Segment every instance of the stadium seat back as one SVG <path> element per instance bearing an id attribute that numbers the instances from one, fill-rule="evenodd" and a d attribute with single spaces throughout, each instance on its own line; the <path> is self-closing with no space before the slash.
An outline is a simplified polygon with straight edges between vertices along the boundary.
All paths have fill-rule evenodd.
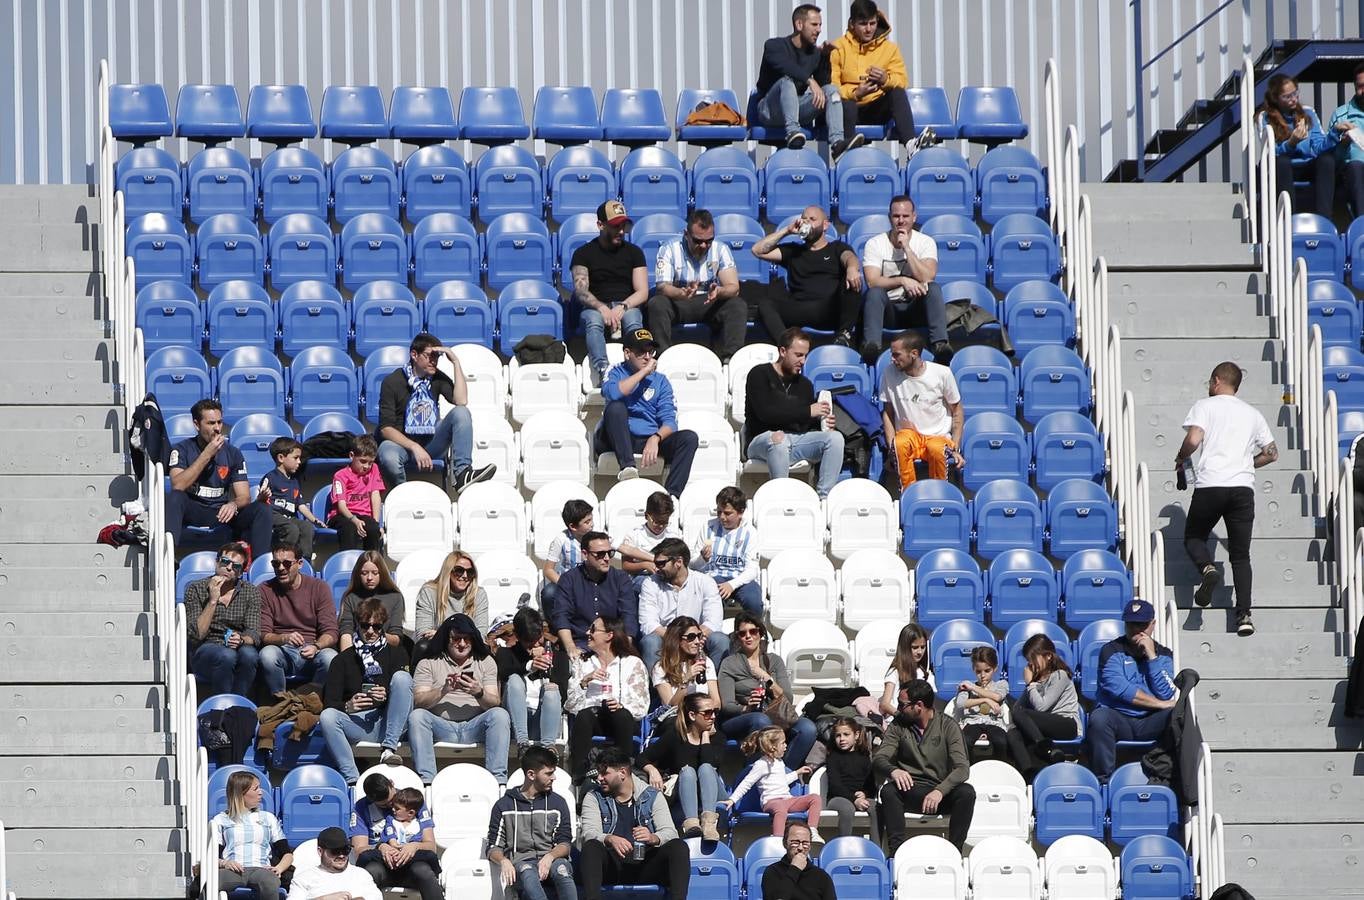
<path id="1" fill-rule="evenodd" d="M 493 219 L 484 235 L 487 269 L 487 284 L 489 288 L 499 290 L 518 280 L 531 279 L 543 282 L 551 282 L 554 265 L 554 252 L 549 232 L 543 220 L 537 216 L 521 212 L 510 212 Z"/>
<path id="2" fill-rule="evenodd" d="M 1044 634 L 1054 643 L 1058 657 L 1074 670 L 1075 662 L 1071 643 L 1065 631 L 1051 618 L 1021 619 L 1008 626 L 1002 645 L 1002 658 L 1012 693 L 1019 697 L 1028 686 L 1023 674 L 1028 662 L 1022 652 L 1028 639 L 1037 634 Z M 1002 625 L 996 621 L 995 626 L 998 630 Z"/>
<path id="3" fill-rule="evenodd" d="M 890 156 L 881 150 L 869 147 L 859 147 L 845 153 L 836 163 L 834 177 L 839 220 L 852 224 L 865 216 L 886 214 L 891 199 L 903 191 L 903 176 Z"/>
<path id="4" fill-rule="evenodd" d="M 629 214 L 637 219 L 655 213 L 674 215 L 685 215 L 689 204 L 690 188 L 689 178 L 680 160 L 671 151 L 657 147 L 641 147 L 630 152 L 619 165 L 617 172 L 620 194 Z M 720 215 L 723 211 L 711 210 L 714 215 Z"/>
<path id="5" fill-rule="evenodd" d="M 283 367 L 272 349 L 243 346 L 228 351 L 219 361 L 217 380 L 218 398 L 223 408 L 223 418 L 230 421 L 255 412 L 267 412 L 283 418 L 285 414 L 287 389 Z"/>
<path id="6" fill-rule="evenodd" d="M 317 136 L 318 128 L 313 118 L 310 99 L 306 87 L 300 84 L 282 85 L 256 85 L 251 88 L 248 97 L 246 121 L 246 136 L 274 144 L 286 144 Z"/>
<path id="7" fill-rule="evenodd" d="M 977 490 L 994 480 L 1005 479 L 1027 482 L 1031 465 L 1031 440 L 1012 416 L 996 412 L 980 412 L 968 417 L 963 428 L 962 450 L 968 464 L 963 474 L 963 482 L 967 488 Z"/>
<path id="8" fill-rule="evenodd" d="M 115 166 L 114 179 L 115 189 L 124 193 L 124 216 L 128 220 L 147 213 L 162 213 L 177 220 L 182 214 L 184 202 L 184 188 L 179 164 L 167 151 L 152 147 L 140 147 L 129 151 L 119 158 Z"/>
<path id="9" fill-rule="evenodd" d="M 988 150 L 976 167 L 977 192 L 981 200 L 981 218 L 992 225 L 1010 214 L 1042 215 L 1048 203 L 1046 181 L 1040 164 L 1035 156 L 1023 147 L 1001 146 Z"/>
<path id="10" fill-rule="evenodd" d="M 544 184 L 539 164 L 531 154 L 523 148 L 514 145 L 493 147 L 484 152 L 474 164 L 473 174 L 479 218 L 486 223 L 508 213 L 520 213 L 535 217 L 543 216 L 544 205 Z"/>
<path id="11" fill-rule="evenodd" d="M 155 281 L 170 280 L 190 285 L 194 256 L 194 243 L 180 220 L 161 213 L 148 213 L 133 219 L 127 227 L 125 241 L 125 254 L 133 258 L 136 272 L 136 289 L 140 290 Z"/>
<path id="12" fill-rule="evenodd" d="M 491 145 L 505 144 L 530 137 L 530 129 L 526 122 L 519 94 L 515 87 L 494 87 L 466 86 L 461 93 L 458 116 L 461 128 L 460 137 L 478 144 Z"/>
<path id="13" fill-rule="evenodd" d="M 362 146 L 345 150 L 332 162 L 331 173 L 335 220 L 343 225 L 364 214 L 377 213 L 396 219 L 399 214 L 401 191 L 394 160 L 386 153 L 376 147 Z"/>
<path id="14" fill-rule="evenodd" d="M 285 832 L 285 837 L 292 846 L 316 836 L 322 830 L 329 827 L 348 827 L 351 811 L 351 792 L 339 772 L 329 766 L 319 765 L 307 765 L 292 769 L 285 776 L 280 788 L 280 816 Z"/>
<path id="15" fill-rule="evenodd" d="M 1052 487 L 1044 504 L 1047 517 L 1049 555 L 1059 559 L 1065 559 L 1078 552 L 1086 549 L 1111 550 L 1116 548 L 1118 529 L 1116 505 L 1102 486 L 1085 479 L 1066 479 Z"/>
<path id="16" fill-rule="evenodd" d="M 293 416 L 300 421 L 307 421 L 317 416 L 333 412 L 352 414 L 358 409 L 360 397 L 359 375 L 349 355 L 343 350 L 324 345 L 306 348 L 294 357 L 289 368 L 289 376 Z"/>
<path id="17" fill-rule="evenodd" d="M 760 172 L 745 152 L 738 147 L 714 147 L 703 152 L 693 164 L 691 172 L 692 191 L 696 207 L 710 210 L 715 215 L 735 213 L 758 219 L 762 197 Z"/>
<path id="18" fill-rule="evenodd" d="M 1037 422 L 1050 412 L 1062 411 L 1086 415 L 1091 410 L 1092 396 L 1089 374 L 1084 364 L 1075 352 L 1065 347 L 1044 346 L 1034 349 L 1022 362 L 1019 373 L 1023 417 L 1031 422 Z"/>
<path id="19" fill-rule="evenodd" d="M 971 502 L 976 534 L 976 553 L 988 560 L 1020 548 L 1039 553 L 1042 548 L 1044 532 L 1044 516 L 1034 490 L 1025 482 L 1001 477 L 982 485 Z"/>
<path id="20" fill-rule="evenodd" d="M 441 282 L 454 280 L 477 283 L 481 279 L 482 249 L 478 234 L 469 220 L 454 213 L 431 213 L 420 220 L 414 229 L 411 238 L 414 277 L 413 284 L 420 290 L 429 290 Z"/>
<path id="21" fill-rule="evenodd" d="M 389 126 L 382 95 L 378 87 L 370 85 L 331 85 L 324 90 L 320 112 L 321 136 L 347 143 L 361 143 L 383 139 L 390 136 Z"/>
<path id="22" fill-rule="evenodd" d="M 464 343 L 472 343 L 491 348 L 496 318 L 493 305 L 474 281 L 446 280 L 432 286 L 424 299 L 425 329 L 438 337 L 448 346 Z"/>
<path id="23" fill-rule="evenodd" d="M 930 551 L 919 560 L 915 572 L 917 622 L 930 631 L 944 623 L 956 619 L 967 619 L 983 622 L 985 617 L 986 585 L 979 566 L 969 554 L 959 550 L 942 548 Z"/>
<path id="24" fill-rule="evenodd" d="M 784 148 L 776 151 L 767 160 L 763 169 L 766 200 L 766 216 L 771 221 L 781 221 L 798 216 L 806 207 L 815 206 L 826 211 L 830 210 L 832 193 L 828 167 L 814 149 L 802 148 L 797 150 Z"/>
<path id="25" fill-rule="evenodd" d="M 417 143 L 434 143 L 459 138 L 459 131 L 452 99 L 448 88 L 441 86 L 414 86 L 400 85 L 393 88 L 389 113 L 389 128 L 392 138 Z"/>
<path id="26" fill-rule="evenodd" d="M 928 147 L 917 152 L 906 164 L 904 172 L 904 184 L 906 191 L 914 202 L 918 223 L 924 223 L 938 215 L 973 216 L 975 208 L 975 188 L 973 175 L 966 159 L 959 153 L 946 147 Z"/>
<path id="27" fill-rule="evenodd" d="M 356 290 L 365 284 L 376 281 L 388 281 L 406 284 L 409 266 L 410 252 L 407 237 L 401 225 L 389 215 L 378 213 L 364 213 L 353 218 L 343 227 L 339 245 L 343 284 L 347 289 Z"/>
<path id="28" fill-rule="evenodd" d="M 668 123 L 661 96 L 656 89 L 610 88 L 603 93 L 600 111 L 600 118 L 604 140 L 628 146 L 654 143 L 669 140 L 673 134 Z"/>
<path id="29" fill-rule="evenodd" d="M 610 162 L 601 151 L 585 146 L 562 149 L 550 158 L 545 177 L 549 201 L 550 214 L 557 222 L 578 214 L 594 214 L 601 203 L 616 196 L 616 177 Z"/>
<path id="30" fill-rule="evenodd" d="M 311 347 L 328 347 L 344 352 L 349 342 L 350 312 L 340 294 L 330 281 L 301 280 L 286 287 L 280 298 L 278 316 L 281 328 L 283 353 L 294 356 Z"/>
<path id="31" fill-rule="evenodd" d="M 142 330 L 145 350 L 150 353 L 165 347 L 180 346 L 198 349 L 202 346 L 204 335 L 203 310 L 196 293 L 189 285 L 179 281 L 155 281 L 138 291 L 135 302 L 137 328 Z"/>
<path id="32" fill-rule="evenodd" d="M 336 280 L 338 255 L 335 239 L 326 220 L 304 213 L 292 213 L 281 217 L 271 228 L 267 239 L 271 286 L 277 290 L 284 290 L 303 281 L 312 281 L 333 284 Z"/>
<path id="33" fill-rule="evenodd" d="M 1044 846 L 1068 834 L 1081 834 L 1100 840 L 1104 839 L 1105 802 L 1102 788 L 1096 776 L 1089 770 L 1075 763 L 1064 762 L 1051 764 L 1040 771 L 1035 778 L 1033 788 L 1036 840 Z"/>
<path id="34" fill-rule="evenodd" d="M 1297 213 L 1292 216 L 1292 247 L 1295 260 L 1300 258 L 1305 261 L 1309 280 L 1320 279 L 1343 281 L 1347 258 L 1346 244 L 1329 218 L 1311 213 Z"/>
<path id="35" fill-rule="evenodd" d="M 1023 119 L 1016 91 L 1010 86 L 966 86 L 959 92 L 956 120 L 960 137 L 973 141 L 992 144 L 1021 139 L 1027 136 L 1028 128 Z"/>
<path id="36" fill-rule="evenodd" d="M 538 87 L 533 104 L 531 128 L 534 138 L 562 145 L 574 145 L 602 139 L 602 130 L 595 97 L 591 86 L 545 86 Z"/>
<path id="37" fill-rule="evenodd" d="M 1055 236 L 1046 222 L 1034 215 L 1014 213 L 1003 217 L 996 222 L 990 236 L 992 283 L 996 290 L 1007 291 L 1025 281 L 1038 280 L 1049 281 L 1058 277 L 1061 269 L 1060 251 Z"/>
<path id="38" fill-rule="evenodd" d="M 997 412 L 1011 417 L 1016 414 L 1018 398 L 1017 380 L 1013 365 L 1003 353 L 992 347 L 977 345 L 963 348 L 951 357 L 950 368 L 957 382 L 963 407 L 974 412 Z M 1015 336 L 1010 332 L 1011 339 Z"/>
<path id="39" fill-rule="evenodd" d="M 173 125 L 166 94 L 162 84 L 114 84 L 109 87 L 109 125 L 114 138 L 139 144 L 173 135 Z"/>
<path id="40" fill-rule="evenodd" d="M 900 515 L 904 554 L 911 558 L 922 558 L 926 553 L 939 548 L 949 548 L 964 552 L 969 551 L 971 538 L 971 512 L 960 489 L 948 482 L 929 479 L 916 481 L 905 489 L 900 500 Z"/>
<path id="41" fill-rule="evenodd" d="M 988 251 L 986 242 L 979 229 L 968 216 L 944 213 L 924 221 L 920 212 L 921 232 L 935 239 L 937 244 L 939 265 L 937 279 L 941 282 L 968 280 L 983 284 L 986 279 Z"/>
<path id="42" fill-rule="evenodd" d="M 304 148 L 286 147 L 272 152 L 262 160 L 260 168 L 260 181 L 262 200 L 262 220 L 271 226 L 284 216 L 295 213 L 302 213 L 325 219 L 328 214 L 330 198 L 330 186 L 325 166 L 316 154 Z"/>
<path id="43" fill-rule="evenodd" d="M 404 205 L 408 221 L 415 223 L 434 213 L 452 213 L 467 219 L 472 215 L 472 193 L 470 172 L 465 160 L 453 149 L 439 145 L 420 148 L 403 160 L 401 171 Z"/>
<path id="44" fill-rule="evenodd" d="M 273 351 L 277 332 L 277 318 L 274 304 L 265 288 L 257 282 L 248 280 L 225 280 L 213 287 L 205 305 L 205 320 L 209 334 L 209 352 L 219 356 L 237 347 L 255 347 Z"/>
<path id="45" fill-rule="evenodd" d="M 422 314 L 412 293 L 403 282 L 375 280 L 361 284 L 351 301 L 356 353 L 366 355 L 384 347 L 401 345 L 406 346 L 422 328 Z"/>

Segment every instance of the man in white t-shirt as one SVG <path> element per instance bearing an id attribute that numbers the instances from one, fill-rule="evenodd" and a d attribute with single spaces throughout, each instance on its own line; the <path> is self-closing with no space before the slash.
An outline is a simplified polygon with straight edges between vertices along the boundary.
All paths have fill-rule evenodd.
<path id="1" fill-rule="evenodd" d="M 295 872 L 287 900 L 318 900 L 322 898 L 347 897 L 353 900 L 380 900 L 382 894 L 367 870 L 350 864 L 351 846 L 344 830 L 333 825 L 319 833 L 317 840 L 320 862 L 317 866 L 299 868 Z"/>
<path id="2" fill-rule="evenodd" d="M 880 356 L 884 327 L 901 328 L 924 322 L 928 328 L 928 342 L 935 359 L 945 365 L 950 359 L 953 349 L 948 341 L 944 300 L 940 287 L 935 280 L 938 268 L 938 252 L 935 240 L 915 229 L 916 216 L 914 203 L 907 195 L 893 197 L 889 207 L 890 231 L 873 236 L 862 249 L 862 265 L 868 289 L 863 303 L 863 356 L 870 362 Z"/>
<path id="3" fill-rule="evenodd" d="M 1193 598 L 1198 607 L 1207 607 L 1220 578 L 1208 545 L 1209 534 L 1220 519 L 1226 524 L 1229 563 L 1233 572 L 1237 634 L 1248 637 L 1255 632 L 1251 616 L 1252 570 L 1250 560 L 1250 546 L 1254 517 L 1254 470 L 1278 460 L 1278 449 L 1263 414 L 1236 396 L 1242 379 L 1241 369 L 1233 362 L 1222 362 L 1214 368 L 1208 384 L 1208 397 L 1194 403 L 1184 421 L 1186 436 L 1175 457 L 1177 473 L 1198 449 L 1202 451 L 1194 468 L 1195 487 L 1187 514 L 1184 538 L 1186 550 L 1202 578 Z"/>
<path id="4" fill-rule="evenodd" d="M 925 461 L 930 479 L 947 478 L 948 451 L 953 451 L 959 468 L 964 468 L 966 461 L 960 450 L 964 413 L 957 384 L 948 366 L 923 360 L 924 337 L 910 330 L 892 339 L 890 364 L 884 370 L 879 398 L 884 405 L 882 416 L 885 434 L 892 435 L 902 490 L 916 480 L 915 461 Z"/>

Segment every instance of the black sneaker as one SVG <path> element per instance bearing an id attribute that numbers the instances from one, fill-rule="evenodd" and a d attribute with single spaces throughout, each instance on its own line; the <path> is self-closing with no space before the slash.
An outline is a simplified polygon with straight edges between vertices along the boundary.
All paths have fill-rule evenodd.
<path id="1" fill-rule="evenodd" d="M 860 350 L 860 356 L 865 365 L 869 367 L 875 367 L 883 350 L 882 346 L 878 344 L 868 342 L 863 344 Z"/>
<path id="2" fill-rule="evenodd" d="M 1213 591 L 1220 583 L 1220 574 L 1215 566 L 1209 565 L 1203 570 L 1200 583 L 1196 589 L 1193 596 L 1194 603 L 1201 608 L 1207 608 L 1211 603 Z"/>
<path id="3" fill-rule="evenodd" d="M 807 140 L 803 132 L 797 131 L 791 133 L 786 136 L 785 147 L 788 149 L 797 150 L 802 149 L 805 145 Z"/>
<path id="4" fill-rule="evenodd" d="M 1237 614 L 1237 624 L 1236 631 L 1239 636 L 1246 637 L 1252 636 L 1255 632 L 1255 628 L 1253 624 L 1251 616 L 1249 612 Z"/>
<path id="5" fill-rule="evenodd" d="M 453 480 L 455 499 L 468 487 L 473 484 L 479 483 L 489 480 L 496 472 L 496 465 L 488 465 L 480 468 L 467 467 L 455 474 Z"/>
<path id="6" fill-rule="evenodd" d="M 865 136 L 860 133 L 854 133 L 850 139 L 838 142 L 830 147 L 830 158 L 832 163 L 837 163 L 840 157 L 846 152 L 857 148 L 861 146 L 865 143 Z"/>
<path id="7" fill-rule="evenodd" d="M 854 345 L 854 336 L 851 331 L 846 329 L 838 332 L 833 343 L 837 345 L 852 348 Z"/>
<path id="8" fill-rule="evenodd" d="M 930 349 L 933 356 L 933 361 L 942 365 L 948 365 L 954 355 L 954 350 L 949 342 L 945 341 L 940 341 L 932 345 Z"/>

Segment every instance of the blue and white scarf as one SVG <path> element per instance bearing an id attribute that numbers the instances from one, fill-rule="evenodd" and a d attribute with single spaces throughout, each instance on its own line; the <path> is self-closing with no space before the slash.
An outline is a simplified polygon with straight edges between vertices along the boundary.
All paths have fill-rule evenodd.
<path id="1" fill-rule="evenodd" d="M 365 683 L 378 683 L 383 673 L 382 667 L 377 660 L 377 656 L 387 643 L 387 634 L 381 631 L 376 640 L 366 643 L 358 631 L 353 635 L 354 645 L 363 667 Z"/>
<path id="2" fill-rule="evenodd" d="M 438 419 L 438 408 L 431 391 L 431 378 L 415 374 L 410 363 L 404 367 L 403 371 L 412 392 L 407 404 L 404 423 L 404 433 L 409 436 L 418 435 L 434 435 Z"/>

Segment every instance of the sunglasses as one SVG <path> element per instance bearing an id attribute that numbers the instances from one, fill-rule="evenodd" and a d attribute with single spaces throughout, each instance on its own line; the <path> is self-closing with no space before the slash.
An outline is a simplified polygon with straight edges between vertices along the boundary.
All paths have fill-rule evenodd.
<path id="1" fill-rule="evenodd" d="M 606 550 L 586 551 L 588 555 L 598 560 L 609 559 L 613 557 L 616 551 L 613 549 L 608 549 Z"/>
<path id="2" fill-rule="evenodd" d="M 229 557 L 225 556 L 220 556 L 217 561 L 218 565 L 228 567 L 238 572 L 244 571 L 244 564 Z"/>
<path id="3" fill-rule="evenodd" d="M 474 576 L 476 574 L 476 570 L 472 567 L 458 566 L 458 565 L 451 568 L 451 573 L 454 577 L 461 578 L 466 578 Z"/>
<path id="4" fill-rule="evenodd" d="M 271 558 L 271 566 L 274 568 L 288 569 L 298 564 L 299 560 Z"/>
<path id="5" fill-rule="evenodd" d="M 700 709 L 696 710 L 695 715 L 710 718 L 715 716 L 717 711 L 713 708 L 706 709 Z"/>
<path id="6" fill-rule="evenodd" d="M 761 636 L 762 633 L 760 629 L 750 627 L 748 628 L 740 628 L 736 633 L 741 637 Z"/>
<path id="7" fill-rule="evenodd" d="M 653 562 L 655 568 L 662 568 L 677 558 L 669 557 L 663 557 L 661 558 L 656 558 Z"/>
<path id="8" fill-rule="evenodd" d="M 684 642 L 693 642 L 701 640 L 703 636 L 701 632 L 694 632 L 692 633 L 688 633 L 682 636 L 681 640 Z"/>
<path id="9" fill-rule="evenodd" d="M 462 642 L 467 643 L 472 643 L 472 637 L 463 633 L 451 633 L 449 637 L 449 643 L 458 643 Z"/>
<path id="10" fill-rule="evenodd" d="M 359 628 L 361 632 L 374 631 L 378 632 L 383 630 L 385 623 L 377 622 L 363 622 L 365 623 L 360 623 Z"/>

